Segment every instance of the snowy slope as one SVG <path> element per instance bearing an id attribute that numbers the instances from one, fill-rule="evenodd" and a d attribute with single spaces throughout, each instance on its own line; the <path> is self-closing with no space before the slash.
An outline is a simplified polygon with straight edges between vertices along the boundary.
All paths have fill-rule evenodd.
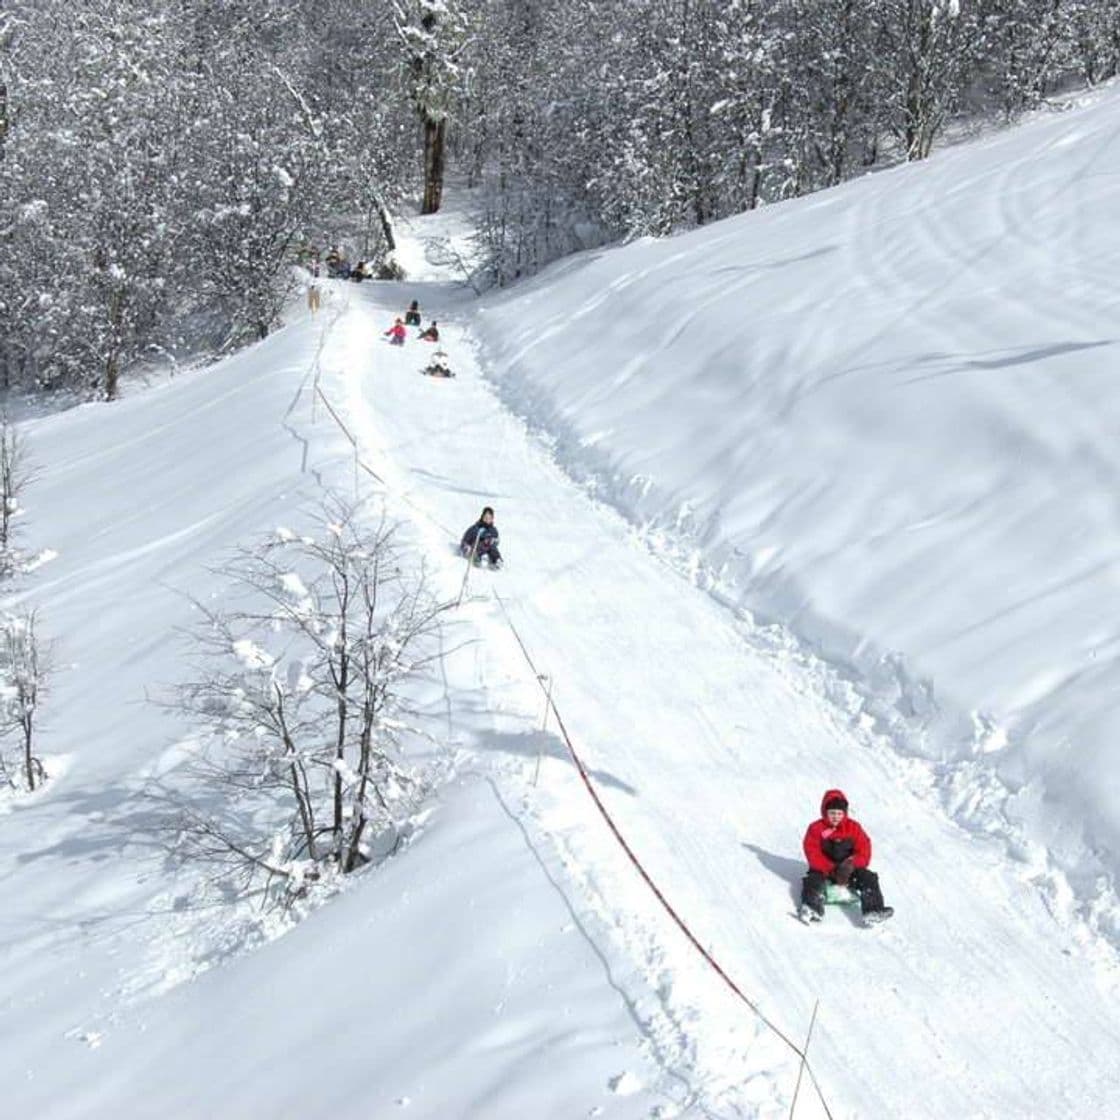
<path id="1" fill-rule="evenodd" d="M 207 571 L 234 547 L 298 519 L 326 484 L 349 493 L 353 477 L 350 444 L 309 395 L 338 304 L 316 323 L 302 322 L 219 366 L 109 406 L 91 406 L 25 425 L 42 476 L 25 494 L 27 545 L 57 551 L 17 592 L 40 606 L 59 666 L 40 726 L 51 786 L 29 801 L 0 803 L 0 1073 L 6 1112 L 47 1117 L 339 1116 L 360 1102 L 364 1115 L 523 1115 L 526 1094 L 553 1115 L 581 1115 L 601 1106 L 620 1116 L 647 1116 L 662 1073 L 642 1055 L 640 1032 L 596 945 L 594 916 L 577 911 L 557 888 L 557 859 L 534 849 L 498 790 L 467 769 L 443 794 L 406 855 L 277 942 L 282 926 L 255 912 L 215 906 L 193 875 L 166 867 L 144 786 L 150 773 L 174 771 L 181 727 L 145 699 L 187 675 L 186 647 L 175 630 L 193 621 L 187 597 L 220 597 L 223 584 Z M 450 663 L 446 693 L 432 698 L 431 732 L 451 750 L 517 737 L 539 717 L 534 685 L 525 686 L 527 711 L 510 731 L 490 709 L 472 656 Z M 356 355 L 336 349 L 326 382 L 369 346 Z"/>
<path id="2" fill-rule="evenodd" d="M 1120 91 L 1112 89 L 1087 108 L 1042 118 L 1017 130 L 941 153 L 936 158 L 664 242 L 647 241 L 572 263 L 490 304 L 481 319 L 487 352 L 506 400 L 553 435 L 561 461 L 625 513 L 650 541 L 731 602 L 787 625 L 857 683 L 881 727 L 896 734 L 900 748 L 939 761 L 945 805 L 972 828 L 1001 833 L 1062 919 L 1077 915 L 1120 946 L 1116 889 L 1120 835 L 1120 706 L 1115 702 L 1120 653 L 1118 623 L 1120 352 Z"/>
<path id="3" fill-rule="evenodd" d="M 542 708 L 548 686 L 605 803 L 653 876 L 703 944 L 783 1034 L 800 1040 L 820 999 L 810 1058 L 833 1117 L 1071 1117 L 1117 1113 L 1114 910 L 1109 806 L 1082 796 L 1045 719 L 1072 731 L 1088 711 L 1108 727 L 1109 647 L 1099 646 L 1100 676 L 1075 671 L 1085 619 L 1038 590 L 1066 580 L 1069 596 L 1105 595 L 1105 574 L 1074 575 L 1109 550 L 1108 387 L 1094 365 L 1109 348 L 1103 275 L 1119 239 L 1099 213 L 1113 190 L 1115 100 L 904 170 L 683 237 L 581 259 L 476 311 L 461 291 L 438 283 L 334 285 L 319 319 L 293 308 L 293 325 L 222 366 L 127 399 L 27 425 L 44 477 L 26 496 L 33 544 L 59 552 L 19 590 L 40 603 L 61 655 L 44 747 L 60 776 L 41 796 L 0 813 L 0 1076 L 8 1108 L 44 1117 L 131 1116 L 788 1117 L 798 1061 L 788 1047 L 736 997 L 669 920 L 598 816 Z M 176 766 L 178 727 L 142 702 L 146 690 L 185 671 L 173 630 L 192 615 L 183 594 L 221 594 L 206 568 L 233 545 L 292 520 L 321 487 L 356 483 L 398 515 L 448 591 L 462 578 L 452 542 L 485 502 L 497 507 L 508 569 L 473 574 L 444 681 L 427 699 L 431 757 L 457 767 L 407 849 L 286 935 L 246 913 L 199 909 L 192 879 L 170 879 L 154 847 L 144 777 Z M 870 932 L 839 911 L 812 930 L 791 919 L 803 828 L 830 785 L 843 784 L 871 836 L 894 921 Z M 387 348 L 379 333 L 410 297 L 443 325 L 456 379 L 420 378 L 430 347 Z M 933 679 L 939 715 L 926 746 L 914 725 L 936 711 L 894 661 L 870 673 L 885 648 Z M 962 757 L 954 729 L 973 707 L 993 712 L 997 725 Z M 316 377 L 382 485 L 354 467 L 349 440 L 311 394 Z M 1016 809 L 1051 827 L 1007 854 Z M 1093 528 L 1080 552 L 1058 548 L 1071 509 Z M 1110 775 L 1102 741 L 1087 736 L 1075 766 Z M 812 1085 L 802 1084 L 797 1120 L 826 1115 Z M 996 701 L 1028 682 L 1039 694 L 1004 712 Z M 1051 285 L 1032 309 L 1026 261 Z M 918 757 L 926 748 L 950 752 L 955 765 L 939 770 Z M 728 599 L 784 622 L 761 626 Z M 1072 826 L 1079 805 L 1097 853 Z M 933 633 L 957 640 L 937 661 Z M 997 765 L 1020 787 L 1009 803 Z"/>
<path id="4" fill-rule="evenodd" d="M 511 564 L 498 578 L 484 573 L 483 596 L 496 588 L 538 666 L 551 675 L 562 712 L 623 831 L 707 948 L 787 1035 L 800 1035 L 821 998 L 813 1062 L 835 1114 L 856 1116 L 1005 1116 L 1074 1115 L 1088 1102 L 1107 1111 L 1119 1103 L 1111 1058 L 1120 1039 L 1107 967 L 1079 947 L 1080 929 L 1056 924 L 1043 899 L 1001 849 L 947 822 L 927 771 L 897 756 L 893 741 L 871 732 L 856 691 L 777 629 L 755 629 L 655 559 L 626 523 L 583 497 L 524 426 L 498 409 L 459 330 L 452 326 L 447 344 L 460 375 L 451 383 L 416 376 L 424 355 L 385 349 L 370 377 L 352 377 L 348 413 L 375 465 L 430 524 L 436 551 L 483 500 L 494 503 Z M 549 765 L 532 802 L 536 818 L 554 834 L 623 945 L 644 965 L 665 1006 L 650 1021 L 656 1038 L 672 1024 L 689 1057 L 693 1089 L 714 1115 L 787 1115 L 795 1070 L 782 1046 L 728 991 L 672 926 L 595 816 L 568 765 Z M 793 885 L 801 874 L 799 836 L 826 786 L 844 783 L 878 844 L 876 862 L 899 918 L 872 936 L 837 912 L 823 932 L 791 921 Z M 493 605 L 493 657 L 501 652 L 502 607 Z M 822 1115 L 811 1098 L 799 1105 L 799 1115 Z"/>

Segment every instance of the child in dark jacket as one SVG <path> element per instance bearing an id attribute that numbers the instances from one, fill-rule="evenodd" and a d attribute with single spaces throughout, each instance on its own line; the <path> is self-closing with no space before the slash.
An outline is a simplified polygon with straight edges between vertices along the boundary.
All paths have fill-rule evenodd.
<path id="1" fill-rule="evenodd" d="M 488 559 L 493 568 L 501 567 L 502 558 L 498 549 L 499 534 L 494 522 L 494 509 L 488 506 L 483 509 L 478 521 L 470 526 L 463 535 L 460 545 L 461 555 L 472 558 L 475 565 L 479 565 L 484 557 Z"/>
<path id="2" fill-rule="evenodd" d="M 885 907 L 877 875 L 868 868 L 871 860 L 871 841 L 859 823 L 847 815 L 848 801 L 842 790 L 828 790 L 822 799 L 820 818 L 809 825 L 802 844 L 810 869 L 803 879 L 799 917 L 804 921 L 819 921 L 823 916 L 827 884 L 831 882 L 847 887 L 859 897 L 865 924 L 873 924 L 890 917 L 894 908 Z"/>

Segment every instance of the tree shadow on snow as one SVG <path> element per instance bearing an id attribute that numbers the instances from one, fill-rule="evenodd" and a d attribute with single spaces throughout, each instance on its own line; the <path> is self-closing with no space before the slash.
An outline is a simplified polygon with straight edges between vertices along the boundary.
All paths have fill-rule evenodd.
<path id="1" fill-rule="evenodd" d="M 777 270 L 791 265 L 803 263 L 838 251 L 838 245 L 826 245 L 810 251 L 786 257 L 781 257 L 766 261 L 753 262 L 749 264 L 733 265 L 724 266 L 714 270 L 711 275 L 718 275 L 729 272 L 746 273 L 761 273 Z"/>
<path id="2" fill-rule="evenodd" d="M 566 745 L 562 738 L 552 732 L 536 730 L 527 732 L 511 733 L 489 732 L 479 736 L 474 745 L 479 751 L 494 750 L 533 760 L 539 756 L 545 759 L 554 759 L 574 766 Z M 594 782 L 605 787 L 620 790 L 633 796 L 637 795 L 638 790 L 607 772 L 589 768 L 587 772 Z"/>
<path id="3" fill-rule="evenodd" d="M 909 378 L 902 384 L 910 384 L 978 370 L 997 370 L 1016 366 L 1043 362 L 1047 359 L 1094 348 L 1113 346 L 1117 343 L 1112 338 L 1085 342 L 1079 341 L 1060 342 L 1042 346 L 1031 346 L 981 352 L 974 356 L 956 355 L 937 355 L 945 361 L 947 368 Z"/>
<path id="4" fill-rule="evenodd" d="M 123 784 L 113 784 L 94 791 L 59 792 L 54 799 L 55 803 L 66 807 L 66 818 L 83 820 L 81 827 L 71 829 L 58 839 L 37 846 L 31 843 L 15 855 L 19 864 L 56 860 L 67 863 L 88 861 L 95 863 L 117 860 L 126 845 L 137 852 L 151 852 L 161 850 L 151 836 L 159 815 L 142 789 Z"/>
<path id="5" fill-rule="evenodd" d="M 457 485 L 446 476 L 418 467 L 412 467 L 412 473 L 428 479 L 438 484 L 439 488 L 451 492 L 479 498 L 487 502 L 500 501 L 509 496 L 505 494 L 468 488 Z M 471 515 L 471 510 L 464 510 L 464 517 Z"/>

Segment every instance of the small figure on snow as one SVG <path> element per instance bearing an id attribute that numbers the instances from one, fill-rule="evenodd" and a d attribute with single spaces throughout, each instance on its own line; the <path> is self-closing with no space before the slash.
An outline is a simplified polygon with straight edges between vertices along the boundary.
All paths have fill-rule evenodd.
<path id="1" fill-rule="evenodd" d="M 455 377 L 454 373 L 450 368 L 446 352 L 442 350 L 437 350 L 429 364 L 421 371 L 426 375 L 435 377 L 446 378 Z"/>
<path id="2" fill-rule="evenodd" d="M 405 316 L 404 321 L 407 326 L 421 326 L 421 315 L 417 299 L 413 300 L 410 304 Z"/>
<path id="3" fill-rule="evenodd" d="M 308 266 L 310 277 L 307 289 L 307 302 L 310 313 L 314 315 L 319 309 L 321 305 L 321 296 L 319 284 L 320 266 L 316 254 Z"/>
<path id="4" fill-rule="evenodd" d="M 421 332 L 418 337 L 420 340 L 432 342 L 439 342 L 439 333 L 436 322 L 434 319 L 426 330 Z"/>
<path id="5" fill-rule="evenodd" d="M 392 327 L 384 333 L 389 339 L 391 345 L 396 345 L 403 346 L 406 338 L 406 329 L 401 319 L 398 317 Z"/>
<path id="6" fill-rule="evenodd" d="M 842 790 L 828 790 L 822 799 L 820 818 L 809 825 L 804 838 L 803 847 L 810 869 L 803 879 L 801 903 L 798 916 L 805 922 L 823 919 L 826 892 L 830 882 L 847 888 L 859 897 L 864 923 L 873 924 L 891 917 L 894 908 L 885 906 L 877 874 L 869 869 L 872 851 L 870 839 L 858 822 L 848 816 L 848 801 Z"/>
<path id="7" fill-rule="evenodd" d="M 325 260 L 328 272 L 328 277 L 336 279 L 349 279 L 351 272 L 349 261 L 336 245 L 327 254 Z"/>
<path id="8" fill-rule="evenodd" d="M 479 520 L 468 528 L 461 539 L 460 548 L 462 556 L 471 558 L 475 566 L 479 566 L 483 558 L 487 558 L 492 568 L 499 568 L 502 564 L 502 558 L 498 549 L 499 534 L 494 522 L 494 509 L 488 506 L 482 510 Z"/>

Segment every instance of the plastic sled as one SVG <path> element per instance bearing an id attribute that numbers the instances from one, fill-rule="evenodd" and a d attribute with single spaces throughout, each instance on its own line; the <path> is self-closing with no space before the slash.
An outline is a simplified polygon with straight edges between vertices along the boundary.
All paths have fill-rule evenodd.
<path id="1" fill-rule="evenodd" d="M 829 881 L 825 888 L 824 901 L 826 905 L 833 905 L 846 906 L 860 903 L 859 896 L 848 887 Z"/>

